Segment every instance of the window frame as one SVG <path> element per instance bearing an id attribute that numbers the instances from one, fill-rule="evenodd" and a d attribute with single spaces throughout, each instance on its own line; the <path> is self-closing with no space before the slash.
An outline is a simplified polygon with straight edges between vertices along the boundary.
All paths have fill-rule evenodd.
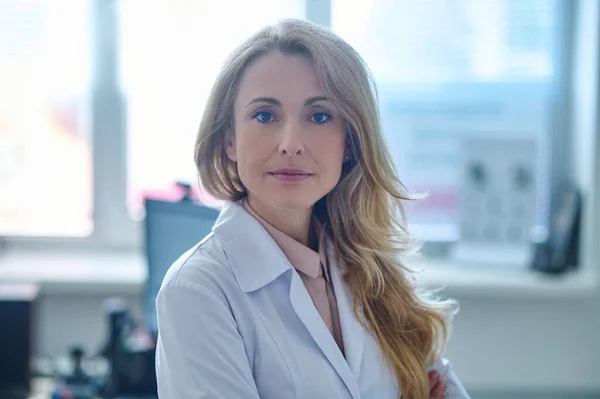
<path id="1" fill-rule="evenodd" d="M 60 249 L 78 248 L 109 249 L 133 249 L 141 247 L 141 230 L 139 224 L 129 219 L 126 208 L 127 162 L 127 141 L 125 125 L 125 102 L 119 86 L 119 36 L 118 3 L 113 1 L 99 0 L 90 0 L 91 58 L 91 82 L 88 100 L 91 111 L 92 148 L 93 182 L 93 232 L 87 237 L 23 237 L 9 236 L 3 238 L 3 246 L 13 248 Z"/>
<path id="2" fill-rule="evenodd" d="M 92 113 L 93 204 L 93 231 L 90 236 L 77 238 L 51 237 L 0 237 L 0 246 L 14 248 L 61 249 L 80 248 L 136 250 L 142 248 L 142 222 L 131 220 L 127 207 L 127 155 L 126 100 L 120 87 L 119 64 L 119 11 L 117 2 L 104 0 L 91 0 L 92 56 L 92 83 L 90 97 Z M 553 128 L 550 134 L 552 149 L 552 159 L 550 171 L 551 185 L 573 174 L 572 166 L 572 140 L 569 127 L 571 117 L 569 107 L 572 89 L 572 56 L 574 45 L 574 32 L 576 28 L 574 18 L 578 1 L 558 0 L 560 19 L 556 53 L 558 73 L 555 96 Z M 331 27 L 332 0 L 306 0 L 306 19 L 326 27 Z M 430 255 L 443 257 L 452 243 L 456 242 L 456 237 L 451 228 L 445 227 L 445 234 L 423 238 L 425 252 Z"/>

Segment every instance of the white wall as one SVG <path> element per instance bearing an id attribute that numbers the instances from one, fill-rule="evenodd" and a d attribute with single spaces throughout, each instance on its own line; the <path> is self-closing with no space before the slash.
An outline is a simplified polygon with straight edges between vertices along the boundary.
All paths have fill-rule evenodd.
<path id="1" fill-rule="evenodd" d="M 599 310 L 600 297 L 596 297 L 594 301 L 568 300 L 538 302 L 534 300 L 481 300 L 473 299 L 461 301 L 462 307 L 448 354 L 465 383 L 472 388 L 544 388 L 548 390 L 569 388 L 600 391 L 600 371 L 597 366 L 597 360 L 600 355 L 600 314 Z"/>

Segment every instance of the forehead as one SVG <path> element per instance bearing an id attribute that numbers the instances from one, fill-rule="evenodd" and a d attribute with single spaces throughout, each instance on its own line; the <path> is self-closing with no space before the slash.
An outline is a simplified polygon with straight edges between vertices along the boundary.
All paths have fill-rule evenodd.
<path id="1" fill-rule="evenodd" d="M 257 97 L 274 97 L 283 103 L 302 102 L 307 98 L 320 95 L 325 95 L 314 67 L 307 58 L 299 55 L 290 56 L 279 53 L 274 53 L 259 58 L 247 68 L 240 82 L 237 101 L 244 104 Z"/>

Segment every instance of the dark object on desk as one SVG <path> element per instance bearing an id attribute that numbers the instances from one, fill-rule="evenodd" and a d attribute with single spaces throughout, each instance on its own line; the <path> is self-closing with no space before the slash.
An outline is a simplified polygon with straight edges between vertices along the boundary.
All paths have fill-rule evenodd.
<path id="1" fill-rule="evenodd" d="M 146 215 L 145 222 L 145 245 L 148 273 L 148 279 L 144 297 L 146 323 L 141 325 L 133 318 L 124 301 L 118 298 L 112 298 L 104 302 L 107 322 L 107 341 L 100 354 L 107 359 L 110 371 L 105 381 L 101 382 L 100 397 L 112 399 L 127 399 L 156 398 L 155 348 L 158 333 L 156 317 L 155 300 L 162 281 L 168 269 L 174 261 L 210 233 L 219 214 L 219 210 L 197 204 L 193 201 L 189 185 L 179 183 L 185 191 L 180 202 L 171 202 L 149 199 L 145 200 Z"/>
<path id="2" fill-rule="evenodd" d="M 35 332 L 35 306 L 39 291 L 39 286 L 34 284 L 22 284 L 0 283 L 0 398 L 26 398 L 30 391 L 31 375 L 30 363 L 32 355 Z"/>
<path id="3" fill-rule="evenodd" d="M 98 356 L 105 357 L 110 365 L 108 375 L 91 375 L 85 372 L 82 366 L 83 350 L 78 347 L 71 348 L 70 352 L 73 371 L 56 379 L 51 399 L 117 399 L 157 399 L 155 373 L 153 364 L 155 352 L 155 342 L 146 330 L 136 327 L 135 322 L 127 310 L 123 301 L 118 298 L 112 298 L 106 301 L 106 307 L 108 319 L 109 339 L 106 345 Z"/>
<path id="4" fill-rule="evenodd" d="M 123 301 L 116 299 L 108 300 L 106 311 L 109 336 L 103 354 L 109 361 L 111 372 L 103 397 L 112 398 L 129 398 L 156 394 L 155 353 L 156 340 L 158 333 L 155 304 L 156 297 L 163 279 L 169 267 L 185 252 L 210 233 L 219 214 L 218 210 L 197 204 L 192 199 L 189 185 L 179 183 L 185 192 L 180 202 L 172 202 L 149 199 L 145 199 L 145 245 L 148 273 L 147 285 L 144 296 L 146 312 L 146 324 L 141 328 L 134 320 Z"/>
<path id="5" fill-rule="evenodd" d="M 71 375 L 66 378 L 67 383 L 78 384 L 84 384 L 89 382 L 89 378 L 83 370 L 82 365 L 82 360 L 85 353 L 83 348 L 76 346 L 70 349 L 70 354 L 73 365 L 73 371 Z"/>
<path id="6" fill-rule="evenodd" d="M 113 298 L 106 301 L 106 313 L 109 333 L 107 343 L 102 353 L 107 359 L 110 365 L 110 372 L 102 393 L 103 398 L 114 398 L 124 396 L 156 395 L 157 391 L 154 362 L 156 342 L 146 328 L 139 327 L 131 315 L 124 302 L 118 298 Z"/>
<path id="7" fill-rule="evenodd" d="M 158 331 L 156 320 L 155 300 L 165 275 L 171 264 L 210 233 L 219 213 L 217 209 L 197 204 L 191 200 L 191 196 L 188 192 L 179 202 L 171 202 L 148 199 L 145 200 L 146 217 L 145 222 L 145 245 L 148 275 L 146 290 L 144 299 L 148 328 L 156 336 Z"/>
<path id="8" fill-rule="evenodd" d="M 582 207 L 582 196 L 580 191 L 572 184 L 562 183 L 555 189 L 552 197 L 551 216 L 549 234 L 547 241 L 536 245 L 535 258 L 533 264 L 534 269 L 550 273 L 559 273 L 577 267 L 579 260 L 579 240 L 581 223 Z"/>
<path id="9" fill-rule="evenodd" d="M 71 373 L 56 380 L 56 389 L 52 393 L 52 399 L 82 399 L 97 398 L 101 389 L 103 381 L 88 375 L 83 369 L 82 364 L 82 360 L 85 354 L 84 350 L 81 347 L 75 346 L 70 349 L 71 361 L 73 365 L 73 369 Z"/>

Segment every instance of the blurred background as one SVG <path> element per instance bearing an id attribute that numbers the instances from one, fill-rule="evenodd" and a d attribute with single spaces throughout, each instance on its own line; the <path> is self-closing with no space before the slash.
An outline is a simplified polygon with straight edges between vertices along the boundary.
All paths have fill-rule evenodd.
<path id="1" fill-rule="evenodd" d="M 225 58 L 236 45 L 263 26 L 285 18 L 306 19 L 330 28 L 351 44 L 363 57 L 377 81 L 384 134 L 399 174 L 410 191 L 428 194 L 426 199 L 406 205 L 409 228 L 423 244 L 424 259 L 413 260 L 420 283 L 459 299 L 461 306 L 447 354 L 473 398 L 600 398 L 600 326 L 599 243 L 600 237 L 600 0 L 225 0 L 217 2 L 201 0 L 0 0 L 0 319 L 0 385 L 18 336 L 29 337 L 23 348 L 24 364 L 32 364 L 32 393 L 43 380 L 55 388 L 55 378 L 76 375 L 76 347 L 83 349 L 89 374 L 111 374 L 110 338 L 116 309 L 122 309 L 144 329 L 152 332 L 152 303 L 156 287 L 176 253 L 181 253 L 208 233 L 213 215 L 187 209 L 188 205 L 219 207 L 198 185 L 193 159 L 193 144 L 208 92 Z M 201 219 L 203 224 L 165 249 L 165 230 Z M 156 212 L 179 215 L 150 225 L 149 200 L 166 205 Z M 16 332 L 16 302 L 30 304 L 21 332 Z"/>

